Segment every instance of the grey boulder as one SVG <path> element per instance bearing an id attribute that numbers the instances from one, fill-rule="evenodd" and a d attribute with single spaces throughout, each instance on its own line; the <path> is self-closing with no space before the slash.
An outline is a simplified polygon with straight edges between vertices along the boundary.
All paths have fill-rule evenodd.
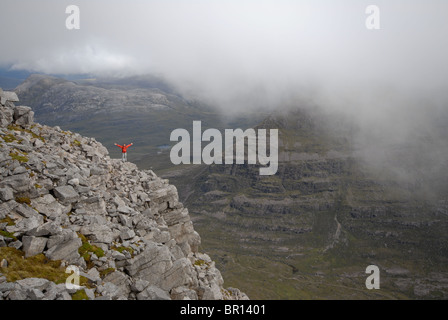
<path id="1" fill-rule="evenodd" d="M 25 253 L 25 257 L 31 257 L 43 252 L 45 248 L 46 244 L 48 240 L 47 238 L 30 236 L 23 236 L 22 239 L 23 250 Z"/>

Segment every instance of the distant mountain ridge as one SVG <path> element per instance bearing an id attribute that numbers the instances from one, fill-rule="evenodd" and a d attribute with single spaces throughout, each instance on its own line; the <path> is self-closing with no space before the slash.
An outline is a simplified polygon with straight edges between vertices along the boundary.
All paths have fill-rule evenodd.
<path id="1" fill-rule="evenodd" d="M 86 84 L 87 80 L 81 81 L 81 85 L 74 82 L 59 78 L 43 75 L 33 74 L 15 89 L 15 92 L 22 97 L 24 103 L 36 105 L 36 115 L 43 114 L 51 117 L 53 121 L 67 117 L 75 119 L 88 117 L 95 113 L 114 112 L 127 112 L 129 107 L 143 111 L 150 109 L 173 108 L 180 104 L 187 104 L 176 96 L 166 94 L 160 90 L 155 88 L 151 89 L 107 89 Z"/>
<path id="2" fill-rule="evenodd" d="M 255 124 L 265 116 L 261 113 L 250 112 L 235 119 L 224 120 L 220 112 L 196 101 L 190 101 L 183 98 L 168 84 L 155 77 L 136 77 L 121 79 L 87 79 L 70 81 L 56 77 L 44 75 L 31 75 L 14 90 L 21 98 L 21 102 L 32 107 L 36 115 L 37 120 L 48 125 L 56 125 L 88 135 L 95 137 L 111 150 L 111 156 L 119 157 L 119 150 L 112 144 L 134 142 L 135 146 L 130 152 L 130 159 L 141 168 L 151 168 L 158 171 L 174 167 L 169 160 L 169 150 L 165 149 L 161 150 L 158 146 L 170 144 L 170 133 L 177 128 L 190 128 L 194 120 L 201 120 L 204 128 L 247 127 Z"/>

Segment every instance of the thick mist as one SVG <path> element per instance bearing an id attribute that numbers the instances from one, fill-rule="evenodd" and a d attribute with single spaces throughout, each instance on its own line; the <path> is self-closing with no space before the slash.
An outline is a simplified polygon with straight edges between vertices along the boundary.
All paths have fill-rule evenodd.
<path id="1" fill-rule="evenodd" d="M 306 107 L 317 106 L 331 113 L 345 114 L 361 129 L 355 138 L 359 155 L 376 164 L 388 164 L 392 150 L 402 152 L 405 159 L 394 161 L 398 174 L 407 179 L 417 169 L 436 173 L 446 167 L 447 148 L 445 127 L 448 102 L 448 24 L 446 17 L 448 2 L 444 0 L 419 1 L 411 0 L 364 1 L 360 0 L 293 0 L 267 1 L 259 0 L 227 1 L 185 0 L 159 1 L 77 1 L 80 11 L 80 30 L 67 30 L 65 25 L 67 1 L 20 1 L 4 0 L 1 5 L 0 18 L 4 26 L 0 42 L 9 44 L 1 47 L 0 66 L 13 69 L 56 74 L 90 74 L 94 76 L 123 77 L 135 75 L 153 74 L 163 77 L 185 97 L 199 99 L 221 110 L 224 116 L 237 115 L 240 110 L 255 110 L 274 111 L 291 104 Z M 375 4 L 380 10 L 380 30 L 368 30 L 365 25 L 367 5 Z"/>
<path id="2" fill-rule="evenodd" d="M 365 23 L 368 16 L 365 11 L 370 2 L 357 0 L 277 1 L 209 1 L 205 0 L 149 1 L 77 1 L 80 11 L 80 30 L 67 30 L 65 25 L 67 1 L 42 0 L 18 2 L 7 0 L 2 2 L 1 19 L 7 28 L 0 36 L 0 40 L 10 45 L 2 47 L 0 64 L 15 69 L 57 74 L 89 73 L 93 75 L 125 76 L 148 73 L 161 75 L 178 86 L 183 93 L 206 99 L 212 104 L 233 111 L 251 107 L 279 108 L 283 100 L 299 94 L 318 94 L 311 99 L 329 100 L 329 107 L 359 112 L 381 109 L 383 104 L 374 100 L 390 95 L 397 109 L 396 98 L 419 91 L 423 98 L 433 97 L 444 92 L 447 83 L 448 27 L 444 13 L 448 8 L 446 1 L 375 1 L 380 10 L 381 30 L 367 30 Z"/>

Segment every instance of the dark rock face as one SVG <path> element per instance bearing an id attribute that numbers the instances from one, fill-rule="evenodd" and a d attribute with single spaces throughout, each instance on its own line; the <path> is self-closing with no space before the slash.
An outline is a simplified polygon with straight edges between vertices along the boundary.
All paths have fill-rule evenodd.
<path id="1" fill-rule="evenodd" d="M 0 91 L 1 100 L 0 111 L 0 222 L 0 247 L 10 247 L 23 251 L 25 259 L 42 253 L 47 259 L 61 261 L 63 265 L 75 265 L 90 282 L 90 288 L 83 288 L 88 297 L 106 299 L 179 299 L 188 298 L 225 299 L 248 298 L 244 293 L 224 290 L 222 276 L 208 255 L 199 252 L 200 236 L 194 229 L 188 211 L 179 201 L 176 187 L 169 184 L 168 180 L 159 178 L 150 170 L 141 171 L 132 163 L 111 159 L 106 148 L 94 139 L 84 137 L 79 134 L 33 123 L 33 113 L 29 107 L 15 107 L 12 102 L 19 101 L 14 93 Z M 70 299 L 74 291 L 46 279 L 28 278 L 13 282 L 7 282 L 0 275 L 0 299 Z M 2 264 L 2 270 L 6 274 L 10 268 L 6 259 Z"/>

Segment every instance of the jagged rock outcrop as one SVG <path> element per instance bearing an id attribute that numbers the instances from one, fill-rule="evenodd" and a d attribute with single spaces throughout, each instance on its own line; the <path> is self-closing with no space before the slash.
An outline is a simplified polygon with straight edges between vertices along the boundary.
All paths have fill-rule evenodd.
<path id="1" fill-rule="evenodd" d="M 14 93 L 0 91 L 0 258 L 2 262 L 0 278 L 0 299 L 71 299 L 76 290 L 40 277 L 35 277 L 9 282 L 6 276 L 9 271 L 8 259 L 1 256 L 2 247 L 22 251 L 25 259 L 42 255 L 49 261 L 61 261 L 60 269 L 64 272 L 66 266 L 73 265 L 79 268 L 81 276 L 88 280 L 84 285 L 83 290 L 89 299 L 247 299 L 246 295 L 237 289 L 224 289 L 221 275 L 208 255 L 199 252 L 200 236 L 194 229 L 187 209 L 179 201 L 176 187 L 150 170 L 140 170 L 132 163 L 109 158 L 107 149 L 93 138 L 84 137 L 79 134 L 39 124 L 33 122 L 33 112 L 29 107 L 13 105 L 19 100 Z"/>

